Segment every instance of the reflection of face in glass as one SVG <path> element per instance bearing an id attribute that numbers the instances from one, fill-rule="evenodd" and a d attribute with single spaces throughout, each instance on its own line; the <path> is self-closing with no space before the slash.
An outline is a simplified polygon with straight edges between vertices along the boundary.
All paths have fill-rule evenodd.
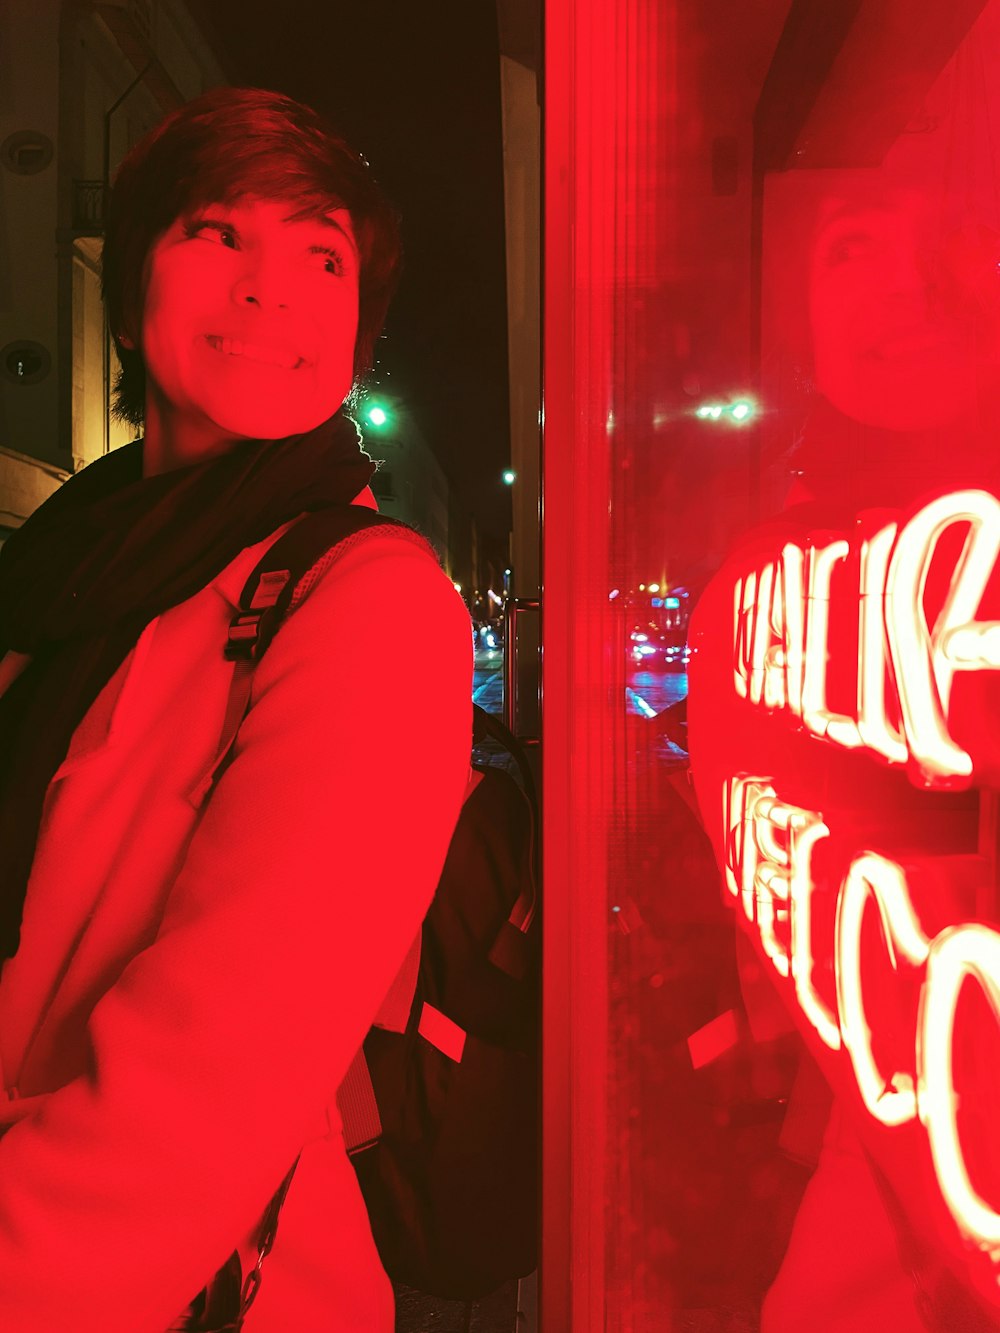
<path id="1" fill-rule="evenodd" d="M 984 228 L 970 229 L 943 238 L 930 199 L 916 191 L 899 189 L 867 200 L 828 200 L 815 233 L 810 259 L 810 303 L 816 387 L 843 414 L 864 424 L 901 431 L 937 429 L 975 412 L 984 366 L 996 361 L 997 309 L 1000 304 L 1000 238 Z"/>

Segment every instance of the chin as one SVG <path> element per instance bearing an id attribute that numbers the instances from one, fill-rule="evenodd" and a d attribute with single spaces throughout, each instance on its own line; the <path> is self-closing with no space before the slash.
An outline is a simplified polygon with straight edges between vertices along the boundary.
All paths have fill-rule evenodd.
<path id="1" fill-rule="evenodd" d="M 931 369 L 922 377 L 903 375 L 897 377 L 885 376 L 858 382 L 848 388 L 841 386 L 825 391 L 825 395 L 845 416 L 867 426 L 901 433 L 916 433 L 946 429 L 965 418 L 976 399 L 975 383 L 971 376 L 936 373 Z"/>
<path id="2" fill-rule="evenodd" d="M 232 438 L 253 439 L 280 439 L 309 432 L 333 416 L 341 403 L 311 410 L 289 410 L 288 404 L 278 405 L 244 403 L 239 410 L 233 412 L 231 404 L 228 410 L 210 414 L 221 431 Z"/>

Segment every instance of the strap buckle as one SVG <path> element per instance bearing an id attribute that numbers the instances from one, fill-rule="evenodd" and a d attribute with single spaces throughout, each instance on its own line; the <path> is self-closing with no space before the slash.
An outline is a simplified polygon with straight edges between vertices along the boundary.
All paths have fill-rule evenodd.
<path id="1" fill-rule="evenodd" d="M 262 620 L 266 611 L 239 613 L 230 623 L 227 642 L 223 650 L 225 659 L 229 661 L 248 660 L 256 660 Z"/>
<path id="2" fill-rule="evenodd" d="M 231 621 L 224 656 L 229 661 L 247 660 L 255 661 L 261 649 L 261 634 L 267 613 L 273 609 L 290 581 L 291 573 L 289 569 L 262 572 L 253 593 L 248 610 L 242 607 Z"/>

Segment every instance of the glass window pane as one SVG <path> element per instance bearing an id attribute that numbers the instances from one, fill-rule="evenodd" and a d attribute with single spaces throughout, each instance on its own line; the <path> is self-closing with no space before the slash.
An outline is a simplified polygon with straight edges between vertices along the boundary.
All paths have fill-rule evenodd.
<path id="1" fill-rule="evenodd" d="M 1000 1166 L 990 1128 L 1000 1064 L 1000 904 L 997 900 L 997 789 L 1000 784 L 1000 468 L 995 419 L 1000 390 L 1000 2 L 908 6 L 870 0 L 843 6 L 776 0 L 735 10 L 649 0 L 548 5 L 546 312 L 546 1055 L 549 1201 L 567 1199 L 572 1226 L 560 1240 L 550 1202 L 545 1261 L 577 1328 L 808 1331 L 1000 1327 Z"/>

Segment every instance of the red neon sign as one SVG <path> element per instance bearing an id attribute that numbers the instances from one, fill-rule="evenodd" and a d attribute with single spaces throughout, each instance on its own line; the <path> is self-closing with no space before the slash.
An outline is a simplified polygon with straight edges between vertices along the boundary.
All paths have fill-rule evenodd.
<path id="1" fill-rule="evenodd" d="M 903 770 L 919 789 L 948 791 L 996 780 L 1000 651 L 1000 623 L 985 612 L 1000 583 L 1000 500 L 985 490 L 961 490 L 934 498 L 906 520 L 881 511 L 861 515 L 852 533 L 830 531 L 777 540 L 770 550 L 716 582 L 723 599 L 706 596 L 709 631 L 696 630 L 692 679 L 692 751 L 703 809 L 719 811 L 716 781 L 722 784 L 721 865 L 732 904 L 751 927 L 780 989 L 794 1004 L 828 1060 L 848 1072 L 865 1112 L 881 1133 L 909 1128 L 923 1142 L 941 1201 L 964 1244 L 984 1259 L 1000 1295 L 1000 1202 L 970 1168 L 955 1080 L 955 1047 L 963 1026 L 989 1015 L 1000 1033 L 1000 929 L 982 922 L 926 920 L 914 902 L 913 868 L 935 869 L 941 864 L 920 847 L 919 806 L 909 829 L 917 859 L 877 849 L 880 808 L 839 789 L 824 765 L 823 753 L 851 754 L 854 775 L 871 755 L 883 768 Z M 698 660 L 721 613 L 727 618 L 730 657 L 703 696 L 705 757 L 734 748 L 758 767 L 742 772 L 730 757 L 705 789 L 696 723 Z M 968 697 L 956 735 L 957 682 L 964 678 L 981 686 L 969 708 Z M 898 993 L 892 1028 L 884 1031 L 886 992 Z M 971 986 L 981 994 L 976 1012 L 959 999 Z M 804 736 L 790 759 L 793 732 Z M 781 718 L 792 725 L 780 742 Z"/>
<path id="2" fill-rule="evenodd" d="M 1000 1263 L 1000 1212 L 978 1195 L 970 1180 L 957 1125 L 952 1051 L 958 995 L 967 979 L 978 983 L 1000 1025 L 1000 932 L 975 922 L 945 929 L 931 940 L 923 930 L 911 901 L 903 868 L 891 859 L 867 850 L 851 860 L 837 895 L 834 939 L 815 939 L 810 902 L 816 889 L 810 871 L 812 849 L 829 831 L 818 814 L 781 802 L 767 778 L 732 778 L 726 792 L 729 858 L 725 870 L 727 886 L 758 931 L 763 951 L 780 977 L 793 977 L 796 1000 L 816 1034 L 831 1051 L 846 1050 L 865 1109 L 880 1124 L 893 1128 L 918 1119 L 926 1132 L 941 1194 L 962 1236 Z M 876 908 L 884 947 L 893 970 L 908 968 L 921 975 L 919 1017 L 913 1035 L 913 1061 L 911 1069 L 879 1069 L 872 1050 L 872 1021 L 866 1001 L 861 962 L 861 926 L 868 906 Z M 836 996 L 832 1004 L 813 983 L 817 953 L 833 954 Z"/>
<path id="3" fill-rule="evenodd" d="M 976 619 L 981 601 L 1000 554 L 1000 501 L 986 491 L 969 490 L 942 496 L 924 507 L 900 529 L 891 521 L 866 534 L 863 515 L 855 542 L 841 536 L 827 542 L 785 543 L 778 556 L 740 578 L 734 590 L 734 687 L 741 697 L 772 710 L 787 710 L 806 730 L 843 748 L 863 747 L 891 763 L 910 762 L 923 786 L 967 785 L 974 776 L 974 757 L 954 739 L 948 726 L 952 689 L 957 673 L 1000 670 L 1000 621 Z M 859 641 L 856 701 L 853 713 L 832 710 L 827 697 L 831 600 L 834 571 L 855 553 L 860 573 L 855 592 Z M 968 529 L 943 605 L 929 622 L 926 604 L 927 578 L 943 536 L 957 526 Z"/>

